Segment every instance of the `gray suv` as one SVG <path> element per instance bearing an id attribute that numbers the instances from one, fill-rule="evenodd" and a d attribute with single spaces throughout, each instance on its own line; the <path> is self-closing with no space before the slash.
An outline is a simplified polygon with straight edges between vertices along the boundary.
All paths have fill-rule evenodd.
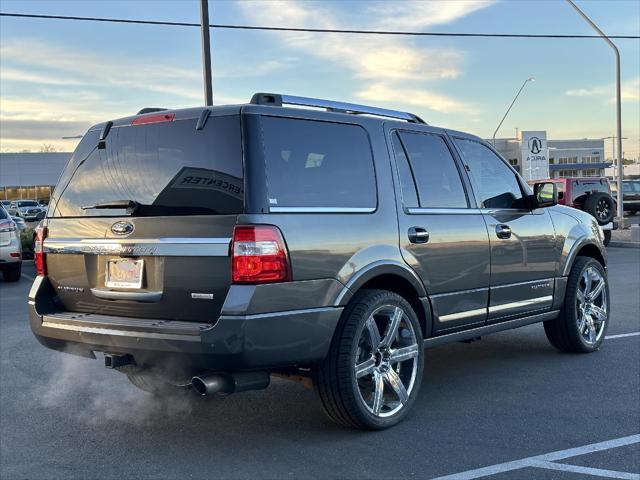
<path id="1" fill-rule="evenodd" d="M 339 424 L 366 429 L 386 428 L 403 419 L 416 399 L 422 379 L 425 348 L 472 339 L 541 321 L 552 345 L 565 352 L 594 352 L 604 340 L 611 310 L 602 230 L 590 214 L 558 205 L 554 183 L 529 186 L 486 142 L 470 134 L 429 126 L 413 114 L 358 105 L 275 94 L 255 94 L 249 104 L 176 110 L 147 109 L 134 116 L 95 125 L 85 134 L 55 189 L 46 218 L 37 233 L 35 261 L 39 273 L 29 294 L 30 326 L 40 342 L 49 348 L 94 358 L 96 352 L 104 353 L 105 365 L 125 373 L 138 388 L 157 394 L 191 389 L 203 395 L 225 394 L 267 387 L 273 374 L 312 385 L 327 415 Z"/>

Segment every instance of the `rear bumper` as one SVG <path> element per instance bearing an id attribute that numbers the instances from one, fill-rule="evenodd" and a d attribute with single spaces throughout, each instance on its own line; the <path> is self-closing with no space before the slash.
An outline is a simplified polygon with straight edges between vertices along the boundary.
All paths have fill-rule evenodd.
<path id="1" fill-rule="evenodd" d="M 0 246 L 0 265 L 4 264 L 13 263 L 18 263 L 22 261 L 21 248 L 19 241 L 12 239 L 10 243 L 7 245 Z M 18 254 L 18 256 L 14 255 Z"/>
<path id="2" fill-rule="evenodd" d="M 233 371 L 309 365 L 324 358 L 328 351 L 336 325 L 342 312 L 341 306 L 247 315 L 222 315 L 215 324 L 119 317 L 58 311 L 53 300 L 54 294 L 46 277 L 38 276 L 29 294 L 29 313 L 31 330 L 40 342 L 49 348 L 95 358 L 95 352 L 130 354 L 141 364 L 163 362 L 172 359 L 196 368 Z"/>

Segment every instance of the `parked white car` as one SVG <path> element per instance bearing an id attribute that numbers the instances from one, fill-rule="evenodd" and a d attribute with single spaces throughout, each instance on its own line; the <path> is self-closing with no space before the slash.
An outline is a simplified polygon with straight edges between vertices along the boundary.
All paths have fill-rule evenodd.
<path id="1" fill-rule="evenodd" d="M 18 227 L 3 206 L 0 209 L 0 270 L 2 270 L 4 280 L 8 282 L 16 282 L 20 280 L 22 263 L 21 242 Z"/>

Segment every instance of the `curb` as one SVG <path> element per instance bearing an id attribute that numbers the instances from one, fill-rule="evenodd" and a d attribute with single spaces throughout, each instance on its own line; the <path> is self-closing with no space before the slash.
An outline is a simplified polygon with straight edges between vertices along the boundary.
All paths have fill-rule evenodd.
<path id="1" fill-rule="evenodd" d="M 622 241 L 615 241 L 611 240 L 608 246 L 608 247 L 625 248 L 631 248 L 640 249 L 640 242 Z"/>

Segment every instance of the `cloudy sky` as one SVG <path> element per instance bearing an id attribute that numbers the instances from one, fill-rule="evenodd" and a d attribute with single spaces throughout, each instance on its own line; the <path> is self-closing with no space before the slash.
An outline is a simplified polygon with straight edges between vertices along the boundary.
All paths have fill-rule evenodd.
<path id="1" fill-rule="evenodd" d="M 528 85 L 498 136 L 514 136 L 516 130 L 547 130 L 549 138 L 602 138 L 615 133 L 613 52 L 599 39 L 553 40 L 413 37 L 222 30 L 212 30 L 215 103 L 242 103 L 258 90 L 334 99 L 413 111 L 432 124 L 455 128 L 489 138 L 522 81 L 533 75 L 537 81 Z M 203 104 L 199 29 L 187 27 L 128 25 L 1 17 L 0 22 L 0 147 L 2 151 L 38 150 L 44 142 L 66 151 L 74 149 L 77 140 L 61 140 L 62 136 L 80 135 L 93 123 L 130 114 L 145 106 L 182 107 Z M 210 1 L 211 23 L 323 28 L 471 32 L 591 34 L 591 30 L 563 0 L 513 0 L 385 2 L 363 0 L 351 2 Z M 2 0 L 0 11 L 13 12 L 199 22 L 199 3 L 191 0 L 94 0 L 74 1 Z M 623 106 L 624 151 L 629 158 L 640 155 L 640 40 L 617 40 L 622 56 Z M 609 34 L 640 35 L 640 1 L 578 0 L 578 4 Z"/>

